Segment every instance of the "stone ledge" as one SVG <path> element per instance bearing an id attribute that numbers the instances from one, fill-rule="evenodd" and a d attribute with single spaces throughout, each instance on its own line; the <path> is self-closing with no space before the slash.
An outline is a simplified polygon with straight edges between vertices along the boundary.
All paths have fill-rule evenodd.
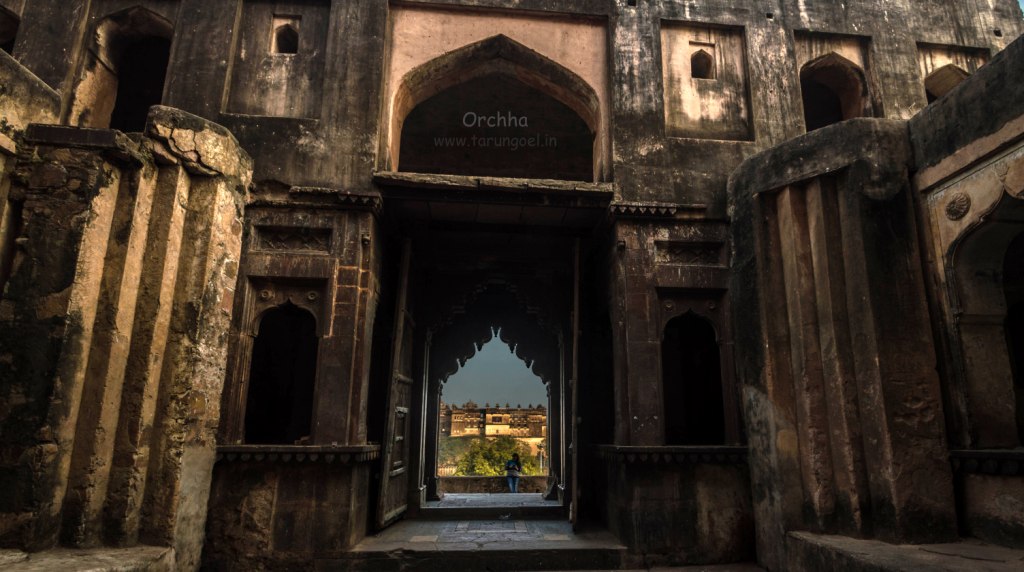
<path id="1" fill-rule="evenodd" d="M 748 450 L 746 446 L 633 446 L 597 445 L 598 456 L 606 460 L 627 464 L 656 464 L 671 465 L 694 464 L 714 464 L 743 465 L 747 464 Z"/>
<path id="2" fill-rule="evenodd" d="M 119 131 L 108 129 L 97 129 L 41 124 L 30 124 L 26 129 L 24 136 L 24 142 L 29 145 L 49 147 L 63 147 L 101 151 L 108 156 L 140 165 L 144 163 L 143 154 L 139 148 L 139 143 L 123 133 Z"/>
<path id="3" fill-rule="evenodd" d="M 302 463 L 351 464 L 372 461 L 380 457 L 380 445 L 345 446 L 263 445 L 227 445 L 217 447 L 216 462 L 268 463 Z"/>
<path id="4" fill-rule="evenodd" d="M 615 183 L 594 183 L 548 179 L 530 179 L 439 174 L 428 174 L 401 172 L 375 172 L 373 178 L 378 185 L 389 187 L 409 187 L 433 189 L 501 191 L 514 193 L 537 192 L 583 194 L 594 194 L 606 196 L 610 198 L 615 195 L 616 187 Z"/>
<path id="5" fill-rule="evenodd" d="M 804 532 L 789 532 L 786 543 L 789 554 L 789 569 L 795 571 L 842 570 L 848 572 L 879 572 L 888 570 L 906 572 L 926 571 L 983 570 L 987 572 L 1020 571 L 1024 565 L 1024 552 L 971 540 L 952 543 L 921 545 L 895 545 L 876 540 L 866 540 L 841 536 L 821 535 Z"/>

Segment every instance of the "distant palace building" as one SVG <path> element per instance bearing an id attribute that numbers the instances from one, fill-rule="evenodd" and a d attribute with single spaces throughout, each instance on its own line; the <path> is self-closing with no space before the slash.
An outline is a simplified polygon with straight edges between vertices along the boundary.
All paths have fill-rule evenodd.
<path id="1" fill-rule="evenodd" d="M 441 435 L 452 437 L 481 436 L 510 436 L 520 438 L 545 438 L 547 434 L 547 410 L 543 405 L 511 406 L 507 404 L 503 407 L 497 404 L 492 407 L 489 403 L 482 407 L 471 401 L 460 405 L 450 405 L 442 401 L 440 409 Z"/>

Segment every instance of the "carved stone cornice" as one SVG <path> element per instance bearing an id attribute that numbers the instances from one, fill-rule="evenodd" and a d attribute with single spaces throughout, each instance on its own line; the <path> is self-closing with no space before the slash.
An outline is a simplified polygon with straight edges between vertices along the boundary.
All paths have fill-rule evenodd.
<path id="1" fill-rule="evenodd" d="M 597 449 L 599 457 L 607 461 L 624 464 L 665 465 L 691 465 L 706 464 L 729 465 L 747 465 L 748 448 L 744 446 L 633 446 L 599 445 Z"/>
<path id="2" fill-rule="evenodd" d="M 216 462 L 223 463 L 313 464 L 346 465 L 375 461 L 380 457 L 380 445 L 344 446 L 269 445 L 224 445 L 217 448 Z"/>
<path id="3" fill-rule="evenodd" d="M 698 212 L 706 211 L 707 206 L 698 204 L 688 205 L 648 201 L 615 201 L 609 207 L 609 213 L 613 219 L 626 218 L 638 218 L 671 219 L 676 217 L 678 213 L 687 211 Z"/>
<path id="4" fill-rule="evenodd" d="M 1002 476 L 1024 476 L 1024 448 L 1002 450 L 958 450 L 950 451 L 950 459 L 954 472 L 960 474 L 976 474 Z"/>

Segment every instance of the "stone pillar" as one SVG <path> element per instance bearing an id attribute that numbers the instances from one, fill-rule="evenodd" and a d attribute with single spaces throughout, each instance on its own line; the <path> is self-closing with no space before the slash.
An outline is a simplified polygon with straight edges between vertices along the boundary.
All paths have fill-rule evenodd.
<path id="1" fill-rule="evenodd" d="M 911 153 L 904 123 L 880 120 L 856 120 L 811 133 L 746 161 L 729 181 L 733 210 L 734 272 L 731 285 L 738 375 L 742 384 L 756 512 L 759 560 L 770 568 L 786 568 L 785 533 L 793 529 L 871 537 L 893 542 L 941 542 L 956 537 L 952 482 L 944 431 L 942 405 L 916 229 L 907 175 Z"/>
<path id="2" fill-rule="evenodd" d="M 350 210 L 344 213 L 344 220 L 339 223 L 342 242 L 333 285 L 333 304 L 330 321 L 330 328 L 322 343 L 333 351 L 321 351 L 314 416 L 313 443 L 357 445 L 366 443 L 366 421 L 374 321 L 379 295 L 379 282 L 382 240 L 376 215 L 369 211 Z"/>
<path id="3" fill-rule="evenodd" d="M 141 536 L 143 542 L 174 547 L 178 569 L 198 569 L 205 530 L 206 513 L 216 449 L 215 437 L 227 360 L 227 343 L 241 251 L 243 211 L 253 163 L 227 130 L 199 118 L 168 108 L 153 108 L 147 134 L 152 138 L 154 151 L 162 161 L 179 163 L 192 181 L 183 222 L 181 249 L 153 428 L 157 437 L 151 445 Z"/>
<path id="4" fill-rule="evenodd" d="M 0 480 L 17 493 L 5 496 L 3 544 L 40 551 L 62 542 L 77 546 L 136 544 L 141 527 L 143 542 L 172 547 L 180 570 L 198 567 L 215 446 L 213 439 L 226 362 L 226 342 L 241 245 L 241 217 L 252 162 L 225 129 L 176 110 L 157 107 L 151 112 L 147 135 L 136 141 L 116 131 L 30 125 L 19 151 L 14 190 L 23 200 L 23 225 L 16 262 L 0 307 L 0 385 L 9 408 L 2 412 Z"/>

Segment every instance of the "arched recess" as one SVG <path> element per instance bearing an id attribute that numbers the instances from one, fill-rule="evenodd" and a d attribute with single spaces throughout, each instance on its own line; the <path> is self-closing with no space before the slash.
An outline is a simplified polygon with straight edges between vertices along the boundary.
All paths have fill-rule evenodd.
<path id="1" fill-rule="evenodd" d="M 952 262 L 955 334 L 959 349 L 971 444 L 975 448 L 1013 448 L 1024 442 L 1024 383 L 1020 347 L 1024 324 L 1020 323 L 1024 292 L 1024 201 L 1004 195 L 990 215 L 952 247 Z"/>
<path id="2" fill-rule="evenodd" d="M 272 51 L 276 54 L 289 55 L 297 54 L 299 50 L 299 33 L 296 27 L 292 24 L 280 24 L 274 31 Z"/>
<path id="3" fill-rule="evenodd" d="M 90 43 L 81 63 L 69 113 L 68 123 L 84 127 L 117 129 L 126 132 L 138 132 L 144 129 L 149 108 L 162 102 L 174 30 L 172 22 L 145 8 L 138 6 L 109 15 L 97 23 Z"/>
<path id="4" fill-rule="evenodd" d="M 859 117 L 867 117 L 872 116 L 868 86 L 863 70 L 853 62 L 833 52 L 818 58 L 804 65 L 800 72 L 801 90 L 806 128 L 808 132 L 839 122 Z"/>
<path id="5" fill-rule="evenodd" d="M 944 96 L 965 80 L 971 74 L 954 64 L 949 64 L 934 71 L 925 78 L 925 87 L 928 103 L 931 103 Z"/>
<path id="6" fill-rule="evenodd" d="M 691 77 L 695 79 L 716 79 L 716 68 L 714 58 L 705 49 L 700 49 L 691 56 Z"/>
<path id="7" fill-rule="evenodd" d="M 20 23 L 20 18 L 14 13 L 0 5 L 0 50 L 12 55 Z"/>
<path id="8" fill-rule="evenodd" d="M 252 444 L 294 444 L 310 436 L 311 432 L 319 339 L 317 335 L 316 318 L 308 311 L 287 302 L 279 306 L 266 310 L 258 320 L 259 328 L 252 349 L 244 425 L 245 442 Z"/>
<path id="9" fill-rule="evenodd" d="M 459 48 L 411 70 L 400 81 L 390 104 L 385 124 L 388 130 L 382 151 L 385 170 L 401 170 L 401 153 L 402 135 L 407 117 L 420 105 L 430 99 L 456 87 L 487 78 L 498 79 L 533 90 L 569 109 L 585 124 L 593 138 L 591 154 L 593 180 L 602 180 L 606 169 L 605 164 L 607 127 L 603 118 L 599 96 L 585 80 L 556 62 L 503 35 L 498 35 L 482 41 Z M 475 113 L 482 110 L 470 109 Z"/>
<path id="10" fill-rule="evenodd" d="M 725 404 L 718 335 L 710 321 L 689 311 L 668 321 L 664 329 L 661 346 L 662 376 L 666 445 L 722 445 L 726 443 L 726 425 Z"/>

